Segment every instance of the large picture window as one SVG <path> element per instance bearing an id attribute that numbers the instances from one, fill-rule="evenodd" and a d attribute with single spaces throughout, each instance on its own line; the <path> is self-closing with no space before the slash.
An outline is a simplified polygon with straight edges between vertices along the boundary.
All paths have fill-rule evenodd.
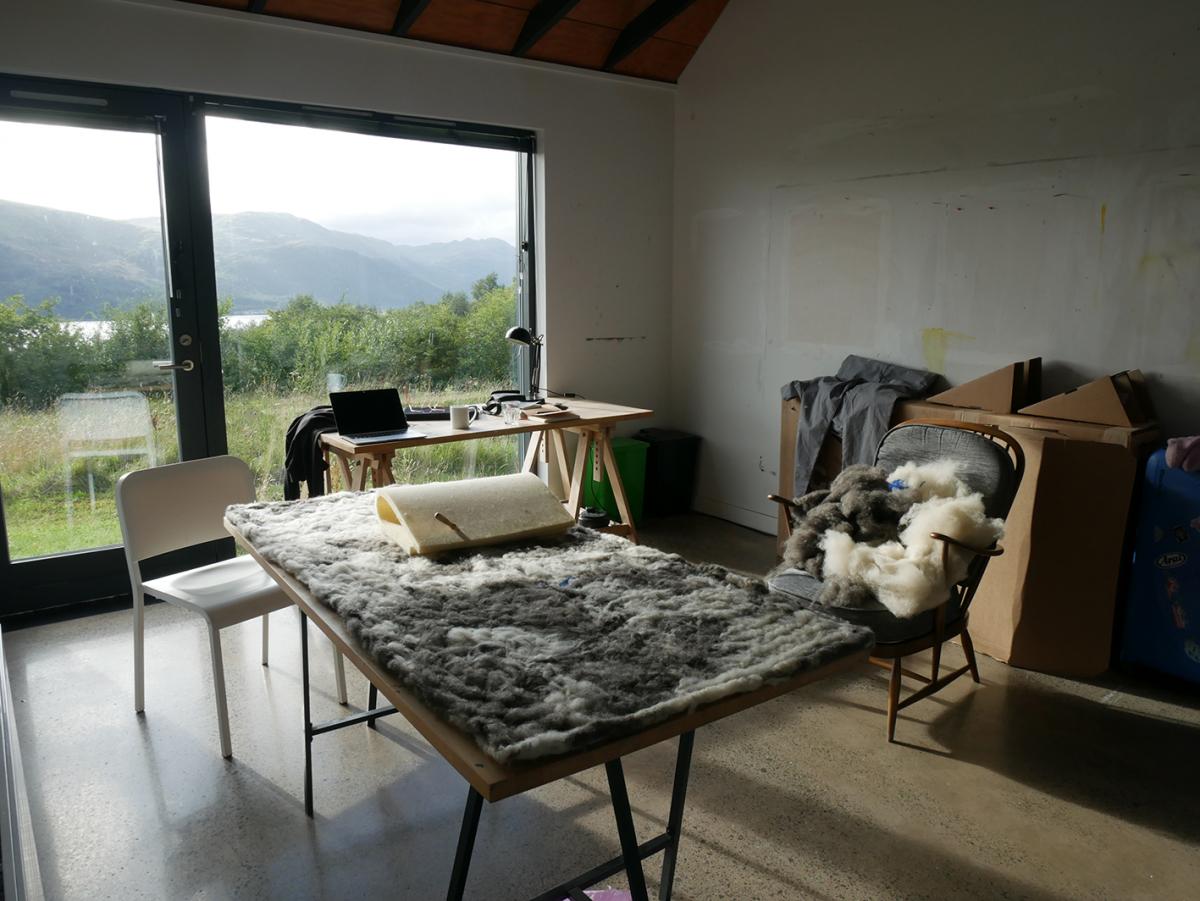
<path id="1" fill-rule="evenodd" d="M 285 431 L 293 414 L 326 402 L 328 391 L 395 386 L 414 407 L 478 402 L 519 380 L 516 349 L 503 335 L 518 319 L 518 153 L 505 149 L 445 144 L 209 114 L 205 126 L 229 451 L 248 461 L 258 477 L 260 497 L 281 497 Z M 402 451 L 393 462 L 400 483 L 510 473 L 518 467 L 516 439 L 509 437 Z"/>
<path id="2" fill-rule="evenodd" d="M 131 469 L 228 452 L 249 462 L 264 500 L 282 495 L 285 432 L 290 421 L 339 389 L 395 386 L 413 407 L 484 400 L 493 389 L 522 386 L 528 365 L 503 335 L 512 324 L 532 325 L 530 134 L 491 126 L 0 76 L 0 580 L 6 613 L 106 596 L 127 591 L 113 496 L 118 477 Z M 514 438 L 444 444 L 397 455 L 396 478 L 413 482 L 513 472 L 519 464 Z"/>

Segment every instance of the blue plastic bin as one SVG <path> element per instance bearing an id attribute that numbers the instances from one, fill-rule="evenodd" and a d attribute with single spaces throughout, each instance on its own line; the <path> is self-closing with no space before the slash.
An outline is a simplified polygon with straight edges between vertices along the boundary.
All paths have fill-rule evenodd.
<path id="1" fill-rule="evenodd" d="M 1164 450 L 1158 450 L 1147 461 L 1145 482 L 1136 526 L 1135 548 L 1120 656 L 1122 660 L 1200 684 L 1200 475 L 1166 467 Z"/>

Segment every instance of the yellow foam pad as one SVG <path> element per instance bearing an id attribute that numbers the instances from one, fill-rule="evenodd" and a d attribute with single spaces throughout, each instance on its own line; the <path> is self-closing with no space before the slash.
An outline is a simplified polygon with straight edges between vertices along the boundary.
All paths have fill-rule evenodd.
<path id="1" fill-rule="evenodd" d="M 376 511 L 384 536 L 412 554 L 429 555 L 457 549 L 562 533 L 575 523 L 562 504 L 535 474 L 520 474 L 417 485 L 389 486 L 376 490 Z"/>

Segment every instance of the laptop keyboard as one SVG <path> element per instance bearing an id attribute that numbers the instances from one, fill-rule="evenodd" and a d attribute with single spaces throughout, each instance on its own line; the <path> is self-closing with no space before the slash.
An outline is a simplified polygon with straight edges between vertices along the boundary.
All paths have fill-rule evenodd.
<path id="1" fill-rule="evenodd" d="M 423 437 L 422 433 L 409 429 L 401 431 L 393 431 L 347 435 L 341 436 L 346 440 L 355 444 L 369 444 Z"/>

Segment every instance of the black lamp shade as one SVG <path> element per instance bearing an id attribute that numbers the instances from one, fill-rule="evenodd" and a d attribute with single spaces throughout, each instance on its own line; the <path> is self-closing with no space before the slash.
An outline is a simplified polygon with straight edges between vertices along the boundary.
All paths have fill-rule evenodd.
<path id="1" fill-rule="evenodd" d="M 527 328 L 520 326 L 515 326 L 507 330 L 505 337 L 510 343 L 527 346 L 532 346 L 535 340 Z"/>

